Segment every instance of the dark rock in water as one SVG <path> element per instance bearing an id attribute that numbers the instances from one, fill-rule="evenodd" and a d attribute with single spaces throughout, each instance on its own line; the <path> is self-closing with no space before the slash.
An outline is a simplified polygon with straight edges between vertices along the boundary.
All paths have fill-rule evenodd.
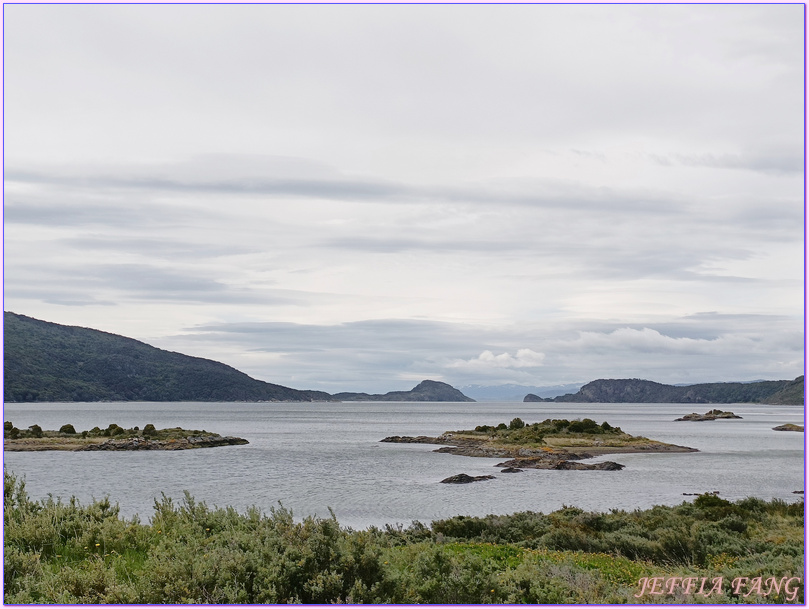
<path id="1" fill-rule="evenodd" d="M 719 491 L 710 491 L 712 492 L 700 493 L 682 493 L 683 496 L 692 496 L 711 495 L 717 496 L 719 495 Z"/>
<path id="2" fill-rule="evenodd" d="M 689 414 L 674 420 L 677 421 L 710 421 L 720 419 L 741 419 L 743 418 L 729 411 L 722 411 L 718 409 L 714 409 L 707 412 L 703 415 L 696 413 Z"/>
<path id="3" fill-rule="evenodd" d="M 607 461 L 593 464 L 585 464 L 576 462 L 575 459 L 579 459 L 584 458 L 580 455 L 576 455 L 571 453 L 561 456 L 556 454 L 547 454 L 541 456 L 523 457 L 512 459 L 495 465 L 495 467 L 514 468 L 523 468 L 553 470 L 590 470 L 615 471 L 623 469 L 625 466 L 611 461 Z"/>
<path id="4" fill-rule="evenodd" d="M 440 443 L 439 439 L 434 437 L 422 436 L 410 437 L 412 436 L 391 436 L 382 439 L 380 442 L 395 443 L 411 443 L 434 444 Z"/>
<path id="5" fill-rule="evenodd" d="M 794 491 L 791 493 L 796 494 L 804 494 L 804 491 L 802 490 L 796 490 L 798 491 Z"/>
<path id="6" fill-rule="evenodd" d="M 565 461 L 563 460 L 556 464 L 552 469 L 561 470 L 589 470 L 612 471 L 621 471 L 625 466 L 611 461 L 607 461 L 595 464 L 585 464 L 577 462 Z"/>
<path id="7" fill-rule="evenodd" d="M 462 484 L 491 479 L 496 477 L 492 475 L 474 476 L 470 476 L 464 473 L 463 473 L 446 478 L 440 482 L 442 483 L 453 484 Z"/>
<path id="8" fill-rule="evenodd" d="M 804 432 L 804 426 L 793 424 L 785 424 L 773 428 L 773 430 L 778 431 L 787 431 Z"/>
<path id="9" fill-rule="evenodd" d="M 185 438 L 166 440 L 153 440 L 141 438 L 115 439 L 108 440 L 100 444 L 91 444 L 76 450 L 83 451 L 122 451 L 145 450 L 179 450 L 248 444 L 249 442 L 242 438 L 227 436 L 211 435 L 209 436 L 194 436 Z"/>
<path id="10" fill-rule="evenodd" d="M 517 473 L 525 471 L 519 468 L 512 467 L 508 467 L 506 468 L 501 470 L 501 473 Z"/>

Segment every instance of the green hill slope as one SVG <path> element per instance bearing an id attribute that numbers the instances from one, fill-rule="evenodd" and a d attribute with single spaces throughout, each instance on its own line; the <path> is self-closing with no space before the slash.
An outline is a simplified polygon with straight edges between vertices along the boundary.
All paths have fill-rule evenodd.
<path id="1" fill-rule="evenodd" d="M 531 394 L 526 396 L 525 401 L 569 402 L 586 403 L 760 403 L 794 405 L 802 405 L 804 401 L 804 384 L 802 376 L 794 380 L 764 381 L 745 383 L 710 383 L 681 386 L 668 385 L 640 379 L 600 379 L 586 384 L 576 393 L 543 400 Z"/>
<path id="2" fill-rule="evenodd" d="M 804 404 L 804 377 L 803 375 L 789 382 L 784 388 L 771 395 L 761 402 L 774 405 L 789 405 Z"/>
<path id="3" fill-rule="evenodd" d="M 9 402 L 54 401 L 329 401 L 332 397 L 325 392 L 297 390 L 256 380 L 222 363 L 159 349 L 136 340 L 92 329 L 55 324 L 4 311 L 4 401 Z"/>

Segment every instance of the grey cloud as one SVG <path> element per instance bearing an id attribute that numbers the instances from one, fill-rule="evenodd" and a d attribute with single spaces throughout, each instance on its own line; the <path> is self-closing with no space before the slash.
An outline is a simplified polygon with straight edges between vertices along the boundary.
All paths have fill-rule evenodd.
<path id="1" fill-rule="evenodd" d="M 95 225 L 122 226 L 135 224 L 140 227 L 149 216 L 142 208 L 135 209 L 112 205 L 100 205 L 76 203 L 60 204 L 56 203 L 46 204 L 34 204 L 20 201 L 20 197 L 8 197 L 4 206 L 4 224 L 23 224 L 60 227 L 66 226 Z"/>
<path id="2" fill-rule="evenodd" d="M 208 180 L 201 170 L 184 179 L 157 176 L 166 169 L 157 170 L 151 175 L 133 175 L 134 168 L 115 168 L 99 172 L 88 172 L 87 168 L 62 168 L 54 171 L 11 168 L 5 171 L 5 180 L 24 184 L 92 191 L 106 190 L 175 194 L 184 193 L 252 196 L 256 195 L 380 203 L 446 202 L 477 205 L 510 205 L 576 211 L 616 213 L 626 211 L 655 215 L 666 214 L 680 214 L 680 202 L 663 193 L 622 191 L 551 180 L 499 180 L 470 185 L 414 185 L 372 178 L 352 178 L 328 179 L 316 176 L 297 179 L 264 178 L 259 174 L 243 174 L 236 178 L 224 180 Z M 28 213 L 17 206 L 12 221 L 35 221 L 40 212 Z M 92 213 L 104 213 L 91 207 L 68 222 L 75 223 L 79 220 L 92 221 Z M 65 217 L 52 206 L 58 217 Z"/>
<path id="3" fill-rule="evenodd" d="M 804 208 L 797 202 L 782 201 L 774 197 L 770 199 L 769 205 L 755 205 L 743 204 L 730 209 L 728 215 L 731 224 L 753 233 L 759 238 L 776 240 L 781 242 L 785 240 L 796 241 L 803 238 Z"/>
<path id="4" fill-rule="evenodd" d="M 491 327 L 423 320 L 370 320 L 332 325 L 317 325 L 282 323 L 221 323 L 187 327 L 183 334 L 163 338 L 163 347 L 181 350 L 184 346 L 196 352 L 205 344 L 208 351 L 219 351 L 227 362 L 258 378 L 298 387 L 314 387 L 329 390 L 385 391 L 412 387 L 414 375 L 443 380 L 457 386 L 476 383 L 553 384 L 563 382 L 584 382 L 602 377 L 616 378 L 639 377 L 662 382 L 705 382 L 797 377 L 801 370 L 802 342 L 794 339 L 799 334 L 800 320 L 778 316 L 730 316 L 701 314 L 648 324 L 628 324 L 582 319 L 528 326 Z M 532 363 L 541 356 L 541 366 L 501 366 L 503 361 L 519 361 L 521 353 L 532 355 Z M 476 362 L 476 366 L 459 366 L 457 362 Z"/>
<path id="5" fill-rule="evenodd" d="M 804 170 L 804 160 L 802 155 L 798 153 L 786 153 L 766 155 L 744 154 L 721 154 L 705 153 L 703 154 L 674 154 L 666 155 L 652 154 L 646 155 L 656 163 L 663 166 L 678 165 L 752 171 L 767 174 L 801 174 Z"/>
<path id="6" fill-rule="evenodd" d="M 376 253 L 390 253 L 417 250 L 439 252 L 471 252 L 522 251 L 531 249 L 531 243 L 517 243 L 506 241 L 487 241 L 471 239 L 465 240 L 449 238 L 438 235 L 433 239 L 421 238 L 400 238 L 396 237 L 382 238 L 358 237 L 326 240 L 322 245 L 333 248 Z"/>
<path id="7" fill-rule="evenodd" d="M 124 197 L 105 196 L 100 202 L 98 195 L 90 190 L 83 194 L 57 192 L 36 196 L 6 195 L 4 206 L 4 223 L 58 227 L 98 226 L 137 229 L 170 229 L 175 226 L 184 226 L 202 219 L 216 219 L 222 215 L 201 207 L 191 208 L 164 201 L 144 201 L 142 197 L 134 201 Z"/>
<path id="8" fill-rule="evenodd" d="M 209 278 L 144 264 L 85 265 L 80 268 L 31 268 L 21 264 L 6 276 L 6 290 L 16 298 L 33 298 L 56 304 L 92 305 L 106 304 L 113 300 L 118 303 L 123 301 L 192 303 L 249 304 L 272 305 L 283 304 L 304 305 L 313 294 L 287 290 L 235 288 Z"/>
<path id="9" fill-rule="evenodd" d="M 15 300 L 21 301 L 30 300 L 40 301 L 44 303 L 70 307 L 99 306 L 115 306 L 119 304 L 111 300 L 99 299 L 89 295 L 81 289 L 72 290 L 70 286 L 61 286 L 48 284 L 27 288 L 15 285 L 13 291 Z"/>
<path id="10" fill-rule="evenodd" d="M 249 342 L 251 350 L 298 350 L 332 348 L 337 346 L 355 349 L 376 349 L 409 352 L 413 350 L 428 351 L 436 348 L 459 347 L 467 344 L 470 327 L 463 324 L 447 324 L 440 321 L 398 320 L 368 320 L 331 325 L 311 325 L 267 322 L 216 324 L 209 324 L 184 329 L 192 336 L 205 340 L 212 336 L 225 341 L 235 340 L 241 344 Z"/>
<path id="11" fill-rule="evenodd" d="M 177 239 L 156 239 L 119 237 L 115 238 L 94 236 L 89 235 L 81 238 L 61 239 L 57 242 L 73 249 L 106 252 L 117 252 L 137 254 L 147 254 L 152 257 L 174 260 L 197 260 L 247 254 L 260 252 L 258 249 L 227 245 L 183 242 Z"/>
<path id="12" fill-rule="evenodd" d="M 418 192 L 404 185 L 391 182 L 368 180 L 334 180 L 314 178 L 304 179 L 266 179 L 259 176 L 246 176 L 230 180 L 207 180 L 203 178 L 183 180 L 153 176 L 144 177 L 121 175 L 117 176 L 84 174 L 80 175 L 61 175 L 50 173 L 10 169 L 5 172 L 6 180 L 28 184 L 35 184 L 83 189 L 121 189 L 137 191 L 149 191 L 257 195 L 276 195 L 344 200 L 393 200 L 418 196 Z"/>

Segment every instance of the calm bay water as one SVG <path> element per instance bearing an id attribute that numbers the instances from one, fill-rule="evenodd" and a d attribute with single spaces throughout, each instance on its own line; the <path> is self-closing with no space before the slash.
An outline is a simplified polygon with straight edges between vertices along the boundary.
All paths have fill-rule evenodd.
<path id="1" fill-rule="evenodd" d="M 804 424 L 804 409 L 800 406 L 726 405 L 744 419 L 707 422 L 673 422 L 678 416 L 710 408 L 705 405 L 656 404 L 388 403 L 255 404 L 247 403 L 113 403 L 5 404 L 3 417 L 22 429 L 35 423 L 49 430 L 70 422 L 79 430 L 116 423 L 124 427 L 153 423 L 158 428 L 179 426 L 247 438 L 250 445 L 172 452 L 52 452 L 4 453 L 4 468 L 24 477 L 30 496 L 78 497 L 82 502 L 106 496 L 120 505 L 122 514 L 151 518 L 154 499 L 164 493 L 179 502 L 187 489 L 199 502 L 242 509 L 255 505 L 266 511 L 280 502 L 298 517 L 309 515 L 328 516 L 330 507 L 342 525 L 359 529 L 371 525 L 402 524 L 460 515 L 504 514 L 528 510 L 548 512 L 569 504 L 590 510 L 646 508 L 656 504 L 674 505 L 688 499 L 682 494 L 715 491 L 728 500 L 751 496 L 797 501 L 792 491 L 804 489 L 804 433 L 772 431 L 772 427 L 785 423 Z M 606 420 L 632 434 L 699 449 L 699 454 L 621 454 L 592 460 L 614 460 L 627 466 L 622 472 L 528 470 L 518 474 L 502 474 L 492 466 L 501 460 L 433 453 L 434 446 L 378 443 L 388 435 L 438 435 L 444 431 L 507 422 L 518 416 L 528 423 L 554 418 Z M 497 479 L 465 485 L 442 485 L 440 479 L 463 472 L 471 475 L 494 474 Z"/>

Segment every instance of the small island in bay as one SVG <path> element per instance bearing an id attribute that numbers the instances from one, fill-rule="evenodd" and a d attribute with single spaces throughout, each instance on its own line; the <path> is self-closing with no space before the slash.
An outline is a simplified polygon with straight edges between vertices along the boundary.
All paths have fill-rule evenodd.
<path id="1" fill-rule="evenodd" d="M 680 418 L 675 419 L 675 421 L 711 421 L 719 419 L 741 419 L 743 418 L 729 411 L 723 411 L 718 409 L 714 409 L 704 413 L 706 414 L 691 413 Z"/>
<path id="2" fill-rule="evenodd" d="M 645 452 L 655 453 L 666 452 L 697 452 L 696 449 L 669 444 L 625 433 L 618 427 L 614 427 L 605 421 L 600 425 L 591 419 L 572 421 L 564 419 L 547 419 L 540 423 L 527 424 L 519 418 L 515 418 L 507 426 L 504 422 L 496 426 L 481 425 L 472 430 L 448 431 L 437 437 L 421 436 L 393 436 L 384 438 L 381 442 L 398 443 L 416 443 L 444 445 L 435 452 L 477 457 L 502 458 L 509 459 L 495 466 L 509 469 L 511 473 L 520 468 L 566 470 L 572 469 L 613 471 L 623 469 L 623 465 L 610 461 L 593 464 L 586 464 L 577 462 L 600 455 Z"/>
<path id="3" fill-rule="evenodd" d="M 804 426 L 790 423 L 777 426 L 772 429 L 778 431 L 785 431 L 804 432 Z"/>
<path id="4" fill-rule="evenodd" d="M 153 424 L 146 424 L 142 430 L 137 426 L 127 430 L 113 423 L 103 430 L 98 427 L 85 431 L 77 432 L 72 424 L 63 425 L 59 430 L 44 430 L 38 425 L 32 425 L 24 430 L 18 429 L 9 421 L 4 421 L 4 451 L 124 451 L 147 450 L 179 450 L 249 444 L 246 439 L 229 436 L 223 436 L 203 430 L 187 430 L 177 427 L 157 430 Z"/>

